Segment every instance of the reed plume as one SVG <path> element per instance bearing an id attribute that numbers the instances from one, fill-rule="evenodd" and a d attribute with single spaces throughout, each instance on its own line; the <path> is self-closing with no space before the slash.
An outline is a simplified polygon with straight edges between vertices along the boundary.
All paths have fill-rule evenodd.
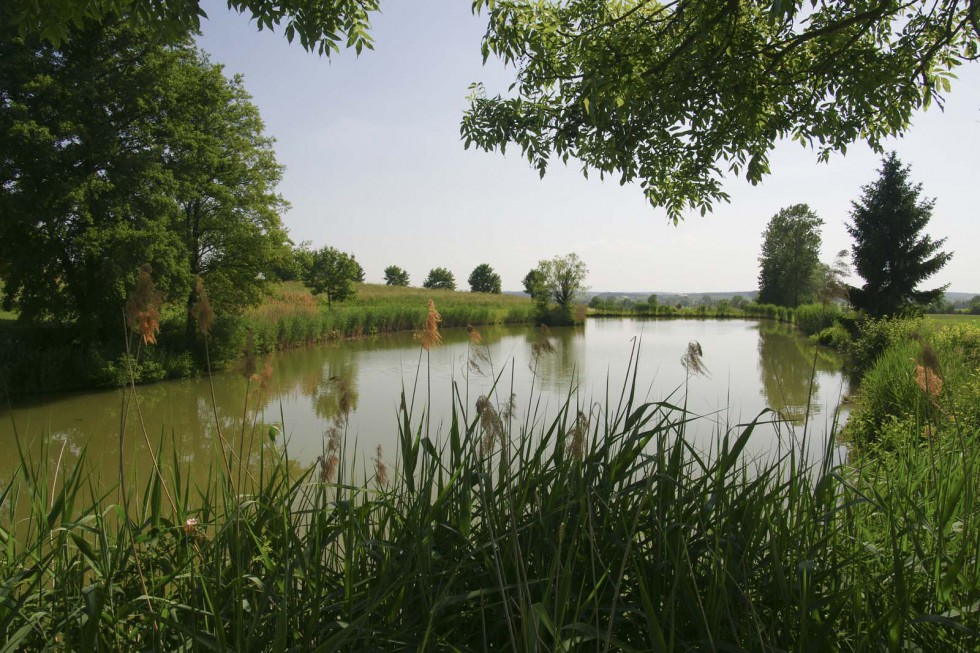
<path id="1" fill-rule="evenodd" d="M 590 420 L 580 409 L 570 432 L 571 437 L 571 441 L 568 446 L 567 450 L 570 456 L 575 459 L 580 460 L 584 458 L 585 446 L 584 448 L 585 437 L 588 432 Z"/>
<path id="2" fill-rule="evenodd" d="M 481 443 L 481 452 L 484 456 L 491 451 L 495 440 L 504 445 L 505 430 L 502 419 L 490 401 L 486 396 L 481 395 L 476 402 L 476 409 L 477 413 L 480 418 L 480 426 L 483 436 Z"/>
<path id="3" fill-rule="evenodd" d="M 257 367 L 254 344 L 254 337 L 252 329 L 247 329 L 246 343 L 244 351 L 243 374 L 245 378 L 251 380 L 256 371 Z"/>
<path id="4" fill-rule="evenodd" d="M 205 337 L 208 337 L 214 322 L 215 315 L 210 303 L 208 296 L 201 277 L 197 275 L 195 283 L 195 292 L 197 299 L 192 306 L 191 313 L 197 324 L 198 328 Z"/>
<path id="5" fill-rule="evenodd" d="M 539 328 L 538 338 L 532 345 L 532 354 L 535 358 L 542 354 L 549 354 L 555 352 L 556 350 L 551 340 L 551 335 L 550 330 L 545 324 L 541 324 Z"/>
<path id="6" fill-rule="evenodd" d="M 943 377 L 941 373 L 939 360 L 937 355 L 930 345 L 920 338 L 912 338 L 918 340 L 921 344 L 919 360 L 915 365 L 914 372 L 916 384 L 935 403 L 943 390 Z"/>
<path id="7" fill-rule="evenodd" d="M 162 297 L 156 292 L 152 278 L 152 269 L 149 263 L 145 263 L 138 273 L 136 286 L 127 299 L 126 306 L 126 312 L 127 322 L 131 330 L 140 335 L 143 345 L 156 344 L 156 335 L 160 330 L 160 317 L 159 308 L 162 302 Z"/>
<path id="8" fill-rule="evenodd" d="M 382 456 L 382 445 L 379 443 L 376 448 L 375 456 L 373 460 L 375 467 L 375 473 L 376 481 L 379 486 L 388 486 L 388 470 Z"/>
<path id="9" fill-rule="evenodd" d="M 427 306 L 427 314 L 424 323 L 423 328 L 415 333 L 415 336 L 419 341 L 423 349 L 427 351 L 439 346 L 441 343 L 441 335 L 438 329 L 438 324 L 442 319 L 435 307 L 433 299 L 429 299 Z"/>
<path id="10" fill-rule="evenodd" d="M 703 351 L 699 342 L 695 340 L 689 342 L 685 352 L 680 359 L 682 365 L 689 374 L 697 376 L 698 375 L 709 376 L 708 369 L 704 363 L 703 358 Z"/>

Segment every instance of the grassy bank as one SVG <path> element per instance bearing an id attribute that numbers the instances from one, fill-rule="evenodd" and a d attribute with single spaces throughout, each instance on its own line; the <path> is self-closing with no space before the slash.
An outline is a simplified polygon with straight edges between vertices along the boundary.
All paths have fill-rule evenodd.
<path id="1" fill-rule="evenodd" d="M 735 427 L 710 458 L 685 442 L 688 413 L 671 404 L 637 403 L 629 381 L 622 397 L 580 412 L 573 399 L 548 422 L 513 414 L 493 397 L 464 406 L 460 388 L 441 388 L 456 399 L 444 433 L 429 432 L 424 411 L 407 400 L 393 429 L 397 452 L 377 452 L 371 462 L 344 453 L 342 415 L 324 445 L 324 460 L 298 475 L 278 431 L 243 427 L 226 434 L 231 445 L 216 443 L 214 471 L 206 478 L 182 477 L 178 436 L 159 455 L 161 473 L 116 499 L 88 481 L 84 469 L 58 470 L 54 460 L 24 461 L 20 475 L 3 487 L 0 641 L 9 650 L 532 650 L 967 651 L 978 641 L 980 517 L 975 506 L 980 450 L 952 439 L 932 441 L 928 457 L 910 444 L 889 457 L 856 454 L 846 466 L 831 466 L 833 439 L 823 461 L 807 461 L 794 454 L 766 461 L 746 462 L 741 453 L 757 424 Z M 973 444 L 980 435 L 974 421 L 963 430 Z M 30 519 L 14 523 L 26 503 Z"/>
<path id="2" fill-rule="evenodd" d="M 908 446 L 927 448 L 934 439 L 958 441 L 964 449 L 976 447 L 976 440 L 970 433 L 971 426 L 980 423 L 980 326 L 964 323 L 944 327 L 930 318 L 870 321 L 862 326 L 861 334 L 852 346 L 852 359 L 862 374 L 856 409 L 848 423 L 846 434 L 855 444 L 885 450 L 902 449 Z"/>
<path id="3" fill-rule="evenodd" d="M 442 327 L 464 327 L 469 325 L 532 323 L 535 307 L 529 299 L 511 296 L 360 284 L 355 300 L 328 306 L 322 298 L 312 296 L 301 283 L 286 283 L 275 286 L 263 303 L 239 316 L 219 316 L 212 335 L 210 357 L 214 370 L 241 357 L 247 350 L 262 353 L 327 341 L 418 329 L 425 320 L 428 299 L 433 299 L 442 317 Z M 129 382 L 122 330 L 116 343 L 79 343 L 70 330 L 51 328 L 28 328 L 12 320 L 0 320 L 0 397 L 84 389 L 121 386 Z M 143 352 L 133 369 L 138 383 L 184 378 L 202 373 L 206 368 L 206 357 L 201 343 L 189 350 L 185 341 L 184 314 L 179 307 L 169 306 L 162 310 L 158 345 Z"/>
<path id="4" fill-rule="evenodd" d="M 637 317 L 714 319 L 737 318 L 746 318 L 769 319 L 787 323 L 796 323 L 796 314 L 794 309 L 767 304 L 748 303 L 738 308 L 725 304 L 718 304 L 680 307 L 663 304 L 652 305 L 643 303 L 638 303 L 627 306 L 610 306 L 590 307 L 588 314 L 594 317 Z"/>
<path id="5" fill-rule="evenodd" d="M 260 306 L 247 312 L 241 320 L 244 328 L 253 330 L 255 347 L 263 352 L 297 346 L 324 340 L 357 337 L 389 332 L 415 330 L 421 327 L 426 317 L 428 299 L 433 300 L 442 318 L 441 325 L 445 328 L 472 325 L 527 323 L 533 322 L 534 305 L 529 299 L 501 294 L 469 293 L 367 284 L 359 284 L 354 300 L 329 306 L 314 298 L 300 283 L 283 284 Z"/>

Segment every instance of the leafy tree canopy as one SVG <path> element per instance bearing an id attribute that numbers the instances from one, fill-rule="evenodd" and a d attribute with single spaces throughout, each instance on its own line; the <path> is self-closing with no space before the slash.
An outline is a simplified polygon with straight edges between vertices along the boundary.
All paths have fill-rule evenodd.
<path id="1" fill-rule="evenodd" d="M 285 205 L 274 189 L 282 174 L 257 112 L 238 79 L 229 80 L 185 39 L 166 44 L 127 24 L 105 24 L 72 31 L 58 46 L 0 27 L 0 186 L 0 214 L 0 276 L 6 281 L 4 303 L 18 307 L 24 320 L 72 323 L 84 338 L 114 337 L 120 307 L 142 263 L 150 263 L 157 287 L 168 299 L 193 298 L 192 283 L 201 276 L 216 307 L 228 310 L 257 300 L 265 277 L 274 275 L 274 263 L 287 252 L 287 238 L 278 215 Z"/>
<path id="2" fill-rule="evenodd" d="M 313 253 L 311 266 L 304 281 L 314 294 L 326 294 L 329 306 L 334 301 L 342 302 L 353 297 L 356 293 L 354 286 L 360 267 L 355 261 L 353 256 L 329 246 L 325 246 Z"/>
<path id="3" fill-rule="evenodd" d="M 57 46 L 67 39 L 73 29 L 86 25 L 123 19 L 134 25 L 149 29 L 155 34 L 166 39 L 198 31 L 201 19 L 207 17 L 200 0 L 85 0 L 5 0 L 0 15 L 7 24 L 19 30 L 20 35 L 36 35 Z M 379 0 L 227 0 L 228 9 L 249 15 L 260 30 L 281 27 L 290 43 L 297 37 L 304 49 L 328 55 L 339 50 L 340 46 L 352 47 L 359 53 L 365 48 L 372 48 L 372 41 L 368 33 L 370 14 L 379 11 Z"/>
<path id="4" fill-rule="evenodd" d="M 456 290 L 456 284 L 454 276 L 447 268 L 437 267 L 431 270 L 423 283 L 423 288 L 434 289 Z"/>
<path id="5" fill-rule="evenodd" d="M 933 199 L 920 199 L 922 184 L 912 185 L 909 180 L 909 168 L 903 166 L 894 152 L 883 160 L 877 180 L 863 187 L 863 194 L 860 200 L 852 204 L 851 223 L 846 227 L 855 241 L 852 250 L 856 272 L 866 283 L 860 288 L 850 288 L 851 303 L 857 308 L 877 317 L 896 314 L 908 310 L 919 310 L 941 296 L 947 286 L 923 291 L 916 290 L 918 284 L 938 272 L 951 258 L 953 254 L 940 251 L 945 239 L 933 241 L 930 236 L 921 233 L 930 220 L 934 204 Z"/>
<path id="6" fill-rule="evenodd" d="M 545 287 L 545 279 L 541 270 L 535 267 L 526 274 L 522 281 L 524 292 L 536 299 L 543 295 L 547 299 L 547 290 Z"/>
<path id="7" fill-rule="evenodd" d="M 501 294 L 501 277 L 493 269 L 489 264 L 484 263 L 477 266 L 471 273 L 468 279 L 471 292 L 477 292 L 497 294 Z"/>
<path id="8" fill-rule="evenodd" d="M 884 139 L 906 130 L 913 112 L 942 100 L 957 65 L 976 58 L 980 29 L 977 2 L 926 3 L 897 0 L 760 0 L 753 2 L 711 0 L 474 0 L 474 9 L 486 11 L 490 22 L 483 43 L 484 59 L 494 54 L 517 71 L 511 94 L 490 96 L 476 83 L 460 130 L 466 145 L 494 151 L 515 144 L 542 176 L 553 159 L 579 159 L 584 173 L 616 176 L 622 183 L 638 181 L 651 205 L 664 206 L 675 223 L 689 209 L 709 210 L 715 202 L 729 198 L 722 188 L 722 176 L 730 172 L 757 184 L 769 171 L 769 154 L 779 139 L 789 138 L 817 149 L 821 161 L 860 140 L 879 150 Z"/>
<path id="9" fill-rule="evenodd" d="M 562 308 L 569 308 L 577 293 L 587 290 L 584 282 L 589 270 L 586 265 L 574 252 L 566 255 L 540 261 L 537 269 L 540 274 L 542 286 L 553 300 Z"/>
<path id="10" fill-rule="evenodd" d="M 391 286 L 409 286 L 409 276 L 407 272 L 398 266 L 394 265 L 389 265 L 384 271 L 385 284 Z"/>
<path id="11" fill-rule="evenodd" d="M 817 274 L 820 265 L 819 254 L 823 221 L 805 204 L 796 204 L 781 210 L 771 218 L 764 233 L 760 264 L 758 302 L 793 307 L 813 300 L 818 290 L 816 286 Z"/>

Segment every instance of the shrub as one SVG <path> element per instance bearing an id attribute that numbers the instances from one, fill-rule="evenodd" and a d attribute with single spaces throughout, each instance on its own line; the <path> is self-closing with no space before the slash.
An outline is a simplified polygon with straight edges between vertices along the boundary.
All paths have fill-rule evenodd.
<path id="1" fill-rule="evenodd" d="M 807 335 L 817 334 L 834 325 L 841 313 L 840 307 L 835 304 L 826 305 L 815 303 L 798 306 L 796 310 L 796 322 L 802 332 Z"/>

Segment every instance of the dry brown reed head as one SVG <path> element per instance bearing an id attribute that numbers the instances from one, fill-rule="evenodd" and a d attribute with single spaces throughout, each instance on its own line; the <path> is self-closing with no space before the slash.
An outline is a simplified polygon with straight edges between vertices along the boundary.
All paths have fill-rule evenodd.
<path id="1" fill-rule="evenodd" d="M 441 344 L 441 335 L 438 329 L 438 325 L 442 318 L 435 308 L 434 301 L 430 298 L 427 305 L 427 313 L 423 328 L 415 333 L 415 336 L 419 341 L 423 349 L 428 351 Z"/>
<path id="2" fill-rule="evenodd" d="M 943 385 L 943 379 L 929 367 L 924 366 L 920 364 L 915 364 L 915 379 L 917 386 L 935 402 L 942 391 Z"/>
<path id="3" fill-rule="evenodd" d="M 256 373 L 257 365 L 254 347 L 254 336 L 251 329 L 247 329 L 246 342 L 244 351 L 243 374 L 245 378 L 251 380 Z"/>
<path id="4" fill-rule="evenodd" d="M 253 375 L 252 380 L 259 381 L 261 390 L 267 390 L 271 382 L 273 374 L 273 369 L 271 355 L 266 355 L 264 362 L 262 372 Z"/>
<path id="5" fill-rule="evenodd" d="M 340 382 L 340 390 L 338 398 L 338 406 L 341 414 L 345 419 L 350 415 L 353 404 L 353 395 L 349 383 L 344 380 Z"/>
<path id="6" fill-rule="evenodd" d="M 373 460 L 375 467 L 375 473 L 376 481 L 379 486 L 388 486 L 388 471 L 382 456 L 382 448 L 381 444 L 377 444 L 375 456 Z"/>
<path id="7" fill-rule="evenodd" d="M 920 362 L 916 364 L 914 369 L 916 385 L 935 402 L 943 389 L 943 378 L 940 369 L 940 364 L 938 356 L 928 343 L 919 338 L 921 344 L 920 357 Z"/>
<path id="8" fill-rule="evenodd" d="M 324 483 L 330 483 L 335 481 L 339 459 L 336 455 L 318 456 L 318 461 L 320 469 L 320 480 Z"/>
<path id="9" fill-rule="evenodd" d="M 500 416 L 492 404 L 487 397 L 481 395 L 476 402 L 476 409 L 480 419 L 480 426 L 483 436 L 481 443 L 481 452 L 484 456 L 493 449 L 494 442 L 499 441 L 503 446 L 505 435 L 504 426 Z"/>
<path id="10" fill-rule="evenodd" d="M 142 266 L 138 274 L 136 286 L 127 299 L 126 306 L 127 323 L 134 332 L 140 335 L 143 344 L 157 344 L 156 335 L 160 330 L 160 318 L 159 307 L 162 302 L 162 298 L 155 290 L 152 278 L 152 267 L 147 263 Z"/>
<path id="11" fill-rule="evenodd" d="M 470 343 L 470 344 L 474 345 L 478 345 L 482 343 L 482 337 L 480 333 L 476 328 L 469 324 L 468 323 L 466 327 Z"/>
<path id="12" fill-rule="evenodd" d="M 213 310 L 210 304 L 208 296 L 201 277 L 197 275 L 195 283 L 195 292 L 197 299 L 192 306 L 191 312 L 194 319 L 197 324 L 198 328 L 205 337 L 209 336 L 215 317 Z"/>
<path id="13" fill-rule="evenodd" d="M 708 376 L 709 374 L 708 369 L 704 363 L 702 347 L 698 341 L 690 341 L 684 354 L 681 358 L 681 364 L 689 374 Z"/>
<path id="14" fill-rule="evenodd" d="M 507 401 L 503 406 L 500 413 L 502 419 L 509 421 L 514 418 L 516 411 L 516 394 L 512 393 Z"/>
<path id="15" fill-rule="evenodd" d="M 551 335 L 550 330 L 545 324 L 541 324 L 539 328 L 539 332 L 537 340 L 532 345 L 532 355 L 536 357 L 542 354 L 549 354 L 555 352 L 556 350 L 550 339 Z"/>
<path id="16" fill-rule="evenodd" d="M 584 448 L 585 437 L 588 432 L 589 426 L 589 419 L 582 411 L 578 411 L 575 422 L 570 432 L 571 440 L 568 446 L 567 450 L 570 456 L 581 461 L 584 457 L 585 446 Z"/>

